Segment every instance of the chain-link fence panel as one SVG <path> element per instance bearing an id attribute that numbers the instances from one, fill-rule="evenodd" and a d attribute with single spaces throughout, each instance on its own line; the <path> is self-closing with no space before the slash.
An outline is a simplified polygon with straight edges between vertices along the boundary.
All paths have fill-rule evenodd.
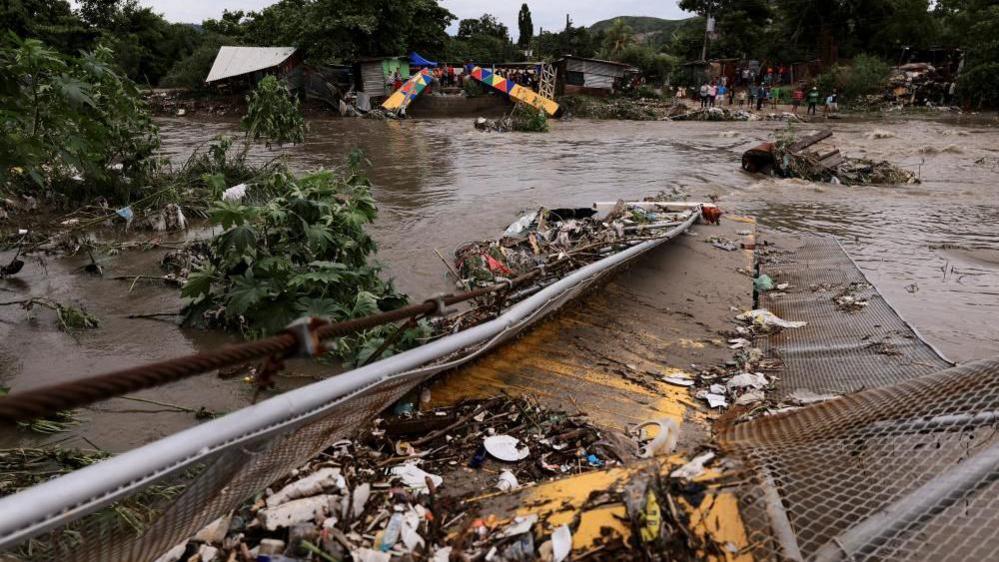
<path id="1" fill-rule="evenodd" d="M 794 411 L 735 424 L 721 432 L 721 447 L 743 461 L 751 482 L 740 488 L 741 509 L 757 559 L 828 560 L 987 560 L 999 557 L 999 358 L 966 364 L 883 388 L 872 389 Z"/>
<path id="2" fill-rule="evenodd" d="M 768 358 L 782 365 L 775 391 L 780 398 L 798 390 L 837 394 L 892 384 L 943 369 L 952 365 L 918 335 L 877 291 L 834 238 L 814 236 L 778 238 L 777 247 L 761 246 L 757 253 L 761 273 L 767 274 L 777 283 L 789 283 L 787 290 L 763 292 L 759 298 L 760 306 L 787 320 L 808 322 L 805 327 L 757 336 L 755 343 Z"/>

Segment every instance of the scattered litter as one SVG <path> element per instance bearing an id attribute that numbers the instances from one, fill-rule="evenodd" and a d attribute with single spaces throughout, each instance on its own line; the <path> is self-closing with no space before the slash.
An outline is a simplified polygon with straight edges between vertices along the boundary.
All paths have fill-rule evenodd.
<path id="1" fill-rule="evenodd" d="M 222 201 L 235 202 L 242 200 L 246 193 L 247 185 L 244 183 L 229 188 L 223 191 L 222 196 Z"/>
<path id="2" fill-rule="evenodd" d="M 505 492 L 519 488 L 519 483 L 515 475 L 508 470 L 504 470 L 500 475 L 496 487 L 501 491 Z"/>
<path id="3" fill-rule="evenodd" d="M 405 486 L 419 492 L 426 492 L 428 489 L 426 479 L 429 477 L 434 486 L 440 486 L 443 482 L 443 478 L 437 475 L 430 474 L 416 466 L 413 462 L 396 466 L 391 469 L 392 475 L 399 477 Z"/>
<path id="4" fill-rule="evenodd" d="M 766 398 L 764 392 L 756 390 L 752 390 L 742 394 L 735 399 L 735 404 L 741 406 L 746 406 L 761 402 Z"/>
<path id="5" fill-rule="evenodd" d="M 727 251 L 734 251 L 739 249 L 739 246 L 734 242 L 730 240 L 722 238 L 716 237 L 709 237 L 706 242 L 710 243 L 716 248 L 721 249 Z"/>
<path id="6" fill-rule="evenodd" d="M 761 373 L 742 373 L 733 377 L 726 382 L 727 391 L 732 392 L 747 388 L 751 388 L 756 389 L 765 388 L 769 383 L 765 375 Z"/>
<path id="7" fill-rule="evenodd" d="M 780 291 L 786 291 L 790 286 L 790 284 L 785 282 L 786 283 L 780 283 L 776 285 L 776 289 Z"/>
<path id="8" fill-rule="evenodd" d="M 648 434 L 645 428 L 654 425 L 658 426 L 658 431 L 649 443 L 640 448 L 639 453 L 639 458 L 651 458 L 660 454 L 670 453 L 675 449 L 679 435 L 679 428 L 674 420 L 666 418 L 645 422 L 635 428 L 639 433 L 640 440 L 648 440 Z"/>
<path id="9" fill-rule="evenodd" d="M 665 382 L 678 386 L 688 387 L 694 385 L 696 382 L 689 378 L 678 376 L 673 375 L 669 376 L 665 376 L 661 379 Z"/>
<path id="10" fill-rule="evenodd" d="M 260 509 L 258 516 L 266 529 L 270 531 L 314 520 L 318 517 L 323 517 L 334 510 L 338 497 L 330 495 L 320 495 L 301 499 L 289 501 L 273 508 Z"/>
<path id="11" fill-rule="evenodd" d="M 705 470 L 705 464 L 714 459 L 716 455 L 712 450 L 697 456 L 683 466 L 672 471 L 670 477 L 689 480 L 693 479 L 703 474 Z"/>
<path id="12" fill-rule="evenodd" d="M 736 316 L 738 320 L 749 322 L 758 327 L 763 328 L 777 327 L 782 328 L 799 328 L 807 325 L 807 322 L 801 321 L 790 321 L 782 319 L 772 313 L 766 309 L 756 309 Z"/>
<path id="13" fill-rule="evenodd" d="M 561 562 L 567 558 L 571 551 L 572 547 L 572 536 L 570 528 L 566 525 L 562 525 L 553 532 L 551 537 L 553 557 L 554 562 Z"/>
<path id="14" fill-rule="evenodd" d="M 728 340 L 730 350 L 731 349 L 740 349 L 745 348 L 751 346 L 751 341 L 745 338 L 736 338 Z"/>
<path id="15" fill-rule="evenodd" d="M 324 468 L 304 478 L 291 483 L 267 498 L 266 503 L 267 507 L 274 507 L 282 504 L 290 500 L 311 496 L 321 493 L 325 490 L 334 487 L 345 490 L 346 486 L 345 480 L 340 474 L 340 468 Z"/>
<path id="16" fill-rule="evenodd" d="M 705 391 L 699 391 L 695 396 L 701 399 L 705 400 L 710 408 L 720 408 L 727 407 L 728 403 L 726 397 L 722 394 Z"/>
<path id="17" fill-rule="evenodd" d="M 758 277 L 754 279 L 754 288 L 759 292 L 765 292 L 773 290 L 775 286 L 774 282 L 767 274 L 763 274 Z"/>
<path id="18" fill-rule="evenodd" d="M 483 444 L 487 452 L 494 457 L 500 460 L 511 462 L 519 461 L 527 457 L 530 453 L 529 447 L 525 446 L 518 449 L 519 439 L 508 435 L 496 435 L 485 438 Z"/>

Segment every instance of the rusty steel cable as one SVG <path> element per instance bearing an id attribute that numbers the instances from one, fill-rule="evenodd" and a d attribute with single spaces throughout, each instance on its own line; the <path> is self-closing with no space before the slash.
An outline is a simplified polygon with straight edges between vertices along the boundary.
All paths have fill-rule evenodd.
<path id="1" fill-rule="evenodd" d="M 543 273 L 548 268 L 569 260 L 576 254 L 595 247 L 635 243 L 656 237 L 636 237 L 592 244 L 565 253 L 553 262 L 508 281 L 456 294 L 445 295 L 375 315 L 334 323 L 313 319 L 303 329 L 286 331 L 271 337 L 251 342 L 226 346 L 220 349 L 138 366 L 11 394 L 0 399 L 0 422 L 15 422 L 42 418 L 60 411 L 82 407 L 104 400 L 177 381 L 225 367 L 239 365 L 266 358 L 314 357 L 322 353 L 319 342 L 333 338 L 423 315 L 445 314 L 445 307 L 482 297 L 489 294 L 519 286 Z"/>
<path id="2" fill-rule="evenodd" d="M 103 400 L 177 381 L 221 368 L 270 357 L 289 358 L 305 344 L 296 333 L 288 331 L 271 337 L 251 342 L 227 346 L 220 349 L 129 368 L 108 373 L 11 394 L 0 399 L 0 421 L 13 422 L 41 418 L 59 411 L 81 407 Z M 523 283 L 538 275 L 539 271 L 535 270 L 507 282 L 457 294 L 446 295 L 384 313 L 336 323 L 321 322 L 313 325 L 308 334 L 320 341 L 349 334 L 413 317 L 445 312 L 441 308 L 470 300 Z"/>

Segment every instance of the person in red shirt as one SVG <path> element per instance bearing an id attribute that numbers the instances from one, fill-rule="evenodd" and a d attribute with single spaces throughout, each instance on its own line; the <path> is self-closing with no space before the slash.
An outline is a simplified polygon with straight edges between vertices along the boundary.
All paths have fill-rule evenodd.
<path id="1" fill-rule="evenodd" d="M 455 70 L 453 66 L 447 65 L 447 79 L 448 85 L 453 87 L 455 84 Z"/>
<path id="2" fill-rule="evenodd" d="M 797 114 L 800 106 L 804 98 L 804 91 L 799 87 L 795 88 L 792 94 L 792 113 Z"/>

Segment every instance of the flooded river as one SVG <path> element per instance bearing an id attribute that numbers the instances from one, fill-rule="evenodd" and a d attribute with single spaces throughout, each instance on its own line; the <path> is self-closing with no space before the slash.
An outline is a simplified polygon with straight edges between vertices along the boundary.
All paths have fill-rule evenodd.
<path id="1" fill-rule="evenodd" d="M 400 288 L 418 298 L 448 289 L 435 248 L 445 255 L 463 241 L 495 236 L 522 211 L 543 206 L 589 206 L 593 201 L 635 198 L 674 188 L 687 192 L 693 200 L 716 196 L 725 211 L 755 215 L 766 228 L 835 234 L 891 304 L 951 360 L 962 361 L 999 354 L 999 226 L 998 168 L 976 164 L 979 159 L 999 157 L 999 127 L 986 119 L 945 122 L 931 119 L 830 121 L 834 144 L 847 155 L 889 160 L 919 171 L 923 184 L 890 188 L 852 188 L 790 180 L 759 179 L 739 169 L 741 152 L 765 139 L 782 124 L 759 122 L 650 123 L 576 120 L 554 123 L 550 134 L 493 134 L 474 131 L 470 119 L 389 121 L 331 119 L 311 122 L 305 145 L 272 150 L 256 149 L 253 158 L 266 159 L 281 155 L 297 170 L 336 166 L 354 147 L 363 149 L 372 164 L 371 175 L 380 213 L 373 232 L 380 245 L 379 257 Z M 39 317 L 26 322 L 24 311 L 0 309 L 0 361 L 6 385 L 19 389 L 204 349 L 223 341 L 219 336 L 177 329 L 170 323 L 124 318 L 129 313 L 177 310 L 180 303 L 175 291 L 143 283 L 116 282 L 80 276 L 74 272 L 87 258 L 52 258 L 23 277 L 23 287 L 5 287 L 22 294 L 43 294 L 84 303 L 105 322 L 102 329 L 78 335 L 79 343 Z M 147 414 L 139 420 L 127 410 L 156 406 L 113 400 L 114 412 L 87 410 L 86 436 L 101 447 L 118 450 L 140 444 L 194 422 L 190 413 Z M 204 377 L 140 396 L 226 412 L 245 402 L 251 391 L 241 383 Z M 196 119 L 160 120 L 165 153 L 178 163 L 214 135 L 236 131 L 235 122 L 203 122 Z M 142 254 L 106 260 L 105 275 L 156 273 L 157 254 Z M 894 138 L 869 138 L 874 130 L 888 131 Z"/>

